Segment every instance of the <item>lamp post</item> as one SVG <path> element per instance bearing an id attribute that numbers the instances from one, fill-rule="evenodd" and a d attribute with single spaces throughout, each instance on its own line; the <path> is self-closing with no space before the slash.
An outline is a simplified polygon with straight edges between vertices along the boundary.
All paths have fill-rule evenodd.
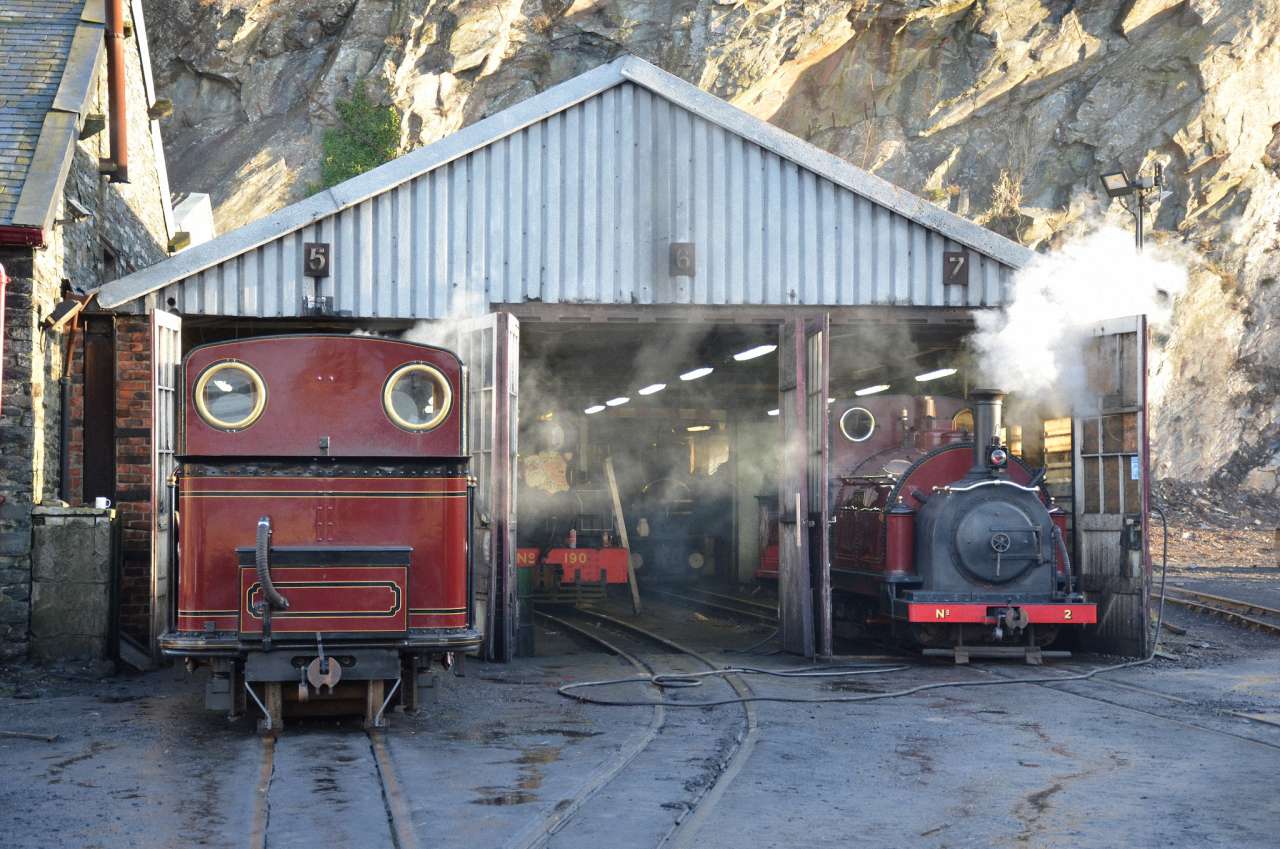
<path id="1" fill-rule="evenodd" d="M 1143 251 L 1145 231 L 1145 213 L 1150 193 L 1156 192 L 1156 202 L 1169 195 L 1164 190 L 1163 166 L 1159 163 L 1155 163 L 1152 176 L 1140 176 L 1132 180 L 1123 169 L 1102 174 L 1100 180 L 1109 198 L 1114 199 L 1132 195 L 1136 197 L 1136 203 L 1132 208 L 1122 203 L 1135 219 L 1135 246 L 1138 252 Z"/>

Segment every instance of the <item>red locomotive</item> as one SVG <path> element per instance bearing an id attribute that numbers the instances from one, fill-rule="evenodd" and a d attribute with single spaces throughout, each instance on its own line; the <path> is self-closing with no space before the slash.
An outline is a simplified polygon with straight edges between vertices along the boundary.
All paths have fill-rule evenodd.
<path id="1" fill-rule="evenodd" d="M 471 588 L 472 481 L 466 456 L 462 364 L 453 353 L 439 348 L 371 336 L 293 335 L 250 339 L 199 346 L 186 356 L 177 488 L 179 523 L 176 626 L 160 640 L 165 653 L 211 668 L 206 706 L 238 714 L 251 698 L 266 716 L 265 727 L 279 727 L 286 700 L 293 711 L 359 709 L 376 725 L 397 689 L 402 705 L 416 706 L 419 671 L 478 645 Z"/>
<path id="2" fill-rule="evenodd" d="M 884 396 L 846 406 L 832 424 L 833 467 L 840 470 L 831 564 L 833 589 L 842 595 L 843 612 L 851 619 L 886 618 L 925 648 L 945 648 L 963 663 L 971 652 L 996 646 L 1025 652 L 1028 660 L 1039 660 L 1039 647 L 1052 641 L 1060 628 L 1096 623 L 1096 609 L 1073 586 L 1066 540 L 1067 518 L 1042 488 L 1042 477 L 1012 454 L 1000 439 L 1003 392 L 980 390 L 970 393 L 971 410 L 961 399 Z"/>

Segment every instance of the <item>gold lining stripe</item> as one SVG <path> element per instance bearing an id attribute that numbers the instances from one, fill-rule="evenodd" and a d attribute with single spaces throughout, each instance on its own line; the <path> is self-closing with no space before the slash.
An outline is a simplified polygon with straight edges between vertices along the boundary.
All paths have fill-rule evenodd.
<path id="1" fill-rule="evenodd" d="M 412 614 L 421 614 L 425 615 L 440 614 L 451 614 L 466 613 L 466 607 L 460 608 L 438 609 L 416 609 L 412 608 L 408 611 Z"/>

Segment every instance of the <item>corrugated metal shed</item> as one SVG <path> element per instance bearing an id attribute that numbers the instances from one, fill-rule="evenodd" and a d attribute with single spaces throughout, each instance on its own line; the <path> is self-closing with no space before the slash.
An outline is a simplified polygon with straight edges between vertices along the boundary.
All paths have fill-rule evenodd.
<path id="1" fill-rule="evenodd" d="M 625 57 L 580 76 L 433 144 L 141 272 L 103 286 L 98 297 L 103 307 L 174 308 L 188 314 L 273 317 L 299 315 L 304 294 L 332 295 L 335 308 L 368 318 L 436 318 L 487 311 L 494 304 L 540 301 L 548 303 L 987 306 L 1003 304 L 1009 277 L 1031 254 L 1020 246 L 896 187 L 747 114 L 640 60 Z M 331 243 L 332 273 L 316 290 L 302 272 L 302 244 L 311 241 Z M 942 252 L 964 249 L 972 261 L 969 287 L 944 287 Z M 695 244 L 696 274 L 671 276 L 668 247 L 675 241 Z"/>

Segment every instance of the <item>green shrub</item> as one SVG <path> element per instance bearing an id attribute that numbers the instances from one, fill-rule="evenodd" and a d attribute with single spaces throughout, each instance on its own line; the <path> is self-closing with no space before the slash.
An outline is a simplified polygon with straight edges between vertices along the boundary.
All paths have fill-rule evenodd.
<path id="1" fill-rule="evenodd" d="M 367 171 L 396 157 L 400 147 L 400 118 L 395 108 L 379 105 L 370 98 L 363 80 L 355 88 L 350 99 L 337 101 L 338 125 L 325 130 L 322 139 L 321 181 L 312 188 L 317 191 L 328 188 Z"/>

